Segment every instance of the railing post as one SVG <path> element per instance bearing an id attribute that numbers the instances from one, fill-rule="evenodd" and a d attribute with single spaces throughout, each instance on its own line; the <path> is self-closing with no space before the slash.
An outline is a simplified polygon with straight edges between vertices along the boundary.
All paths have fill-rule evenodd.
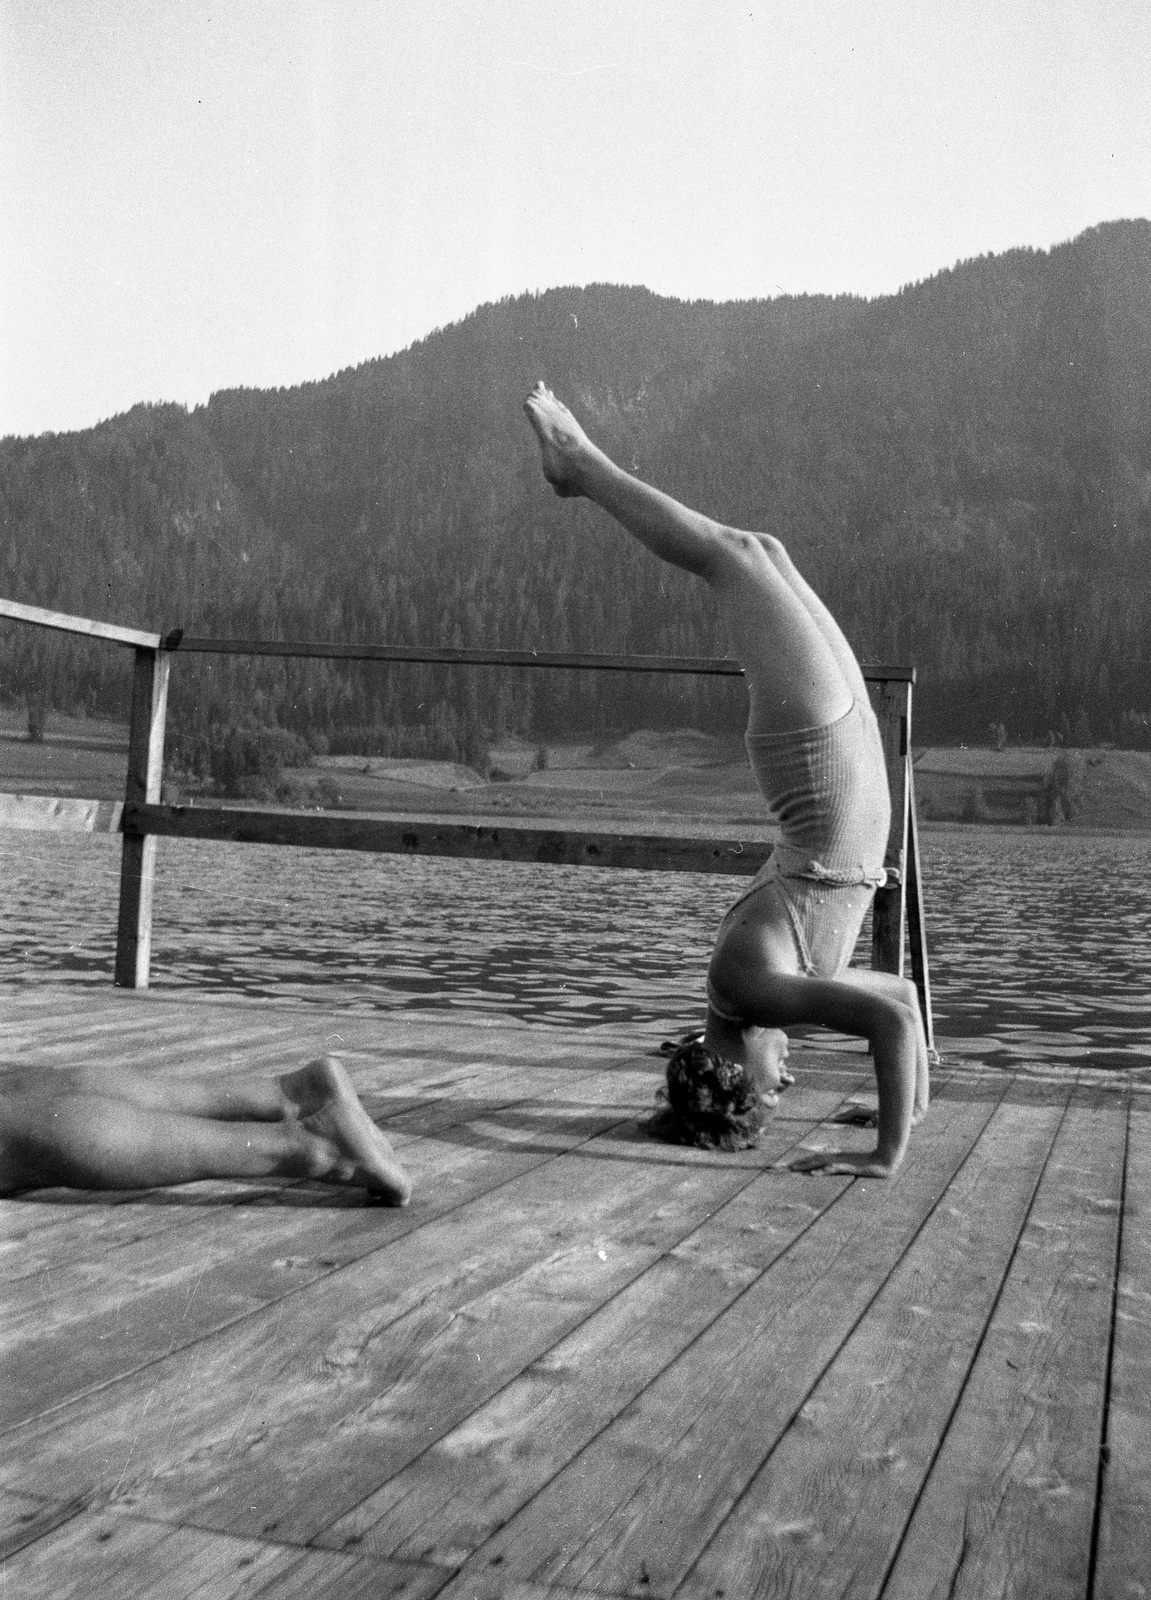
<path id="1" fill-rule="evenodd" d="M 933 1017 L 929 965 L 926 939 L 913 767 L 909 753 L 907 764 L 908 791 L 907 916 L 912 975 L 918 993 L 928 1049 L 934 1049 Z"/>
<path id="2" fill-rule="evenodd" d="M 158 802 L 161 796 L 165 724 L 170 655 L 162 650 L 137 647 L 135 652 L 125 804 Z M 116 985 L 132 988 L 147 988 L 149 980 L 153 888 L 157 839 L 152 835 L 125 832 L 123 839 L 115 975 Z"/>
<path id="3" fill-rule="evenodd" d="M 907 776 L 911 737 L 911 686 L 909 682 L 886 680 L 880 684 L 877 711 L 891 796 L 892 814 L 885 864 L 889 874 L 888 884 L 876 892 L 873 909 L 872 969 L 903 975 L 906 919 L 907 853 L 909 792 Z"/>

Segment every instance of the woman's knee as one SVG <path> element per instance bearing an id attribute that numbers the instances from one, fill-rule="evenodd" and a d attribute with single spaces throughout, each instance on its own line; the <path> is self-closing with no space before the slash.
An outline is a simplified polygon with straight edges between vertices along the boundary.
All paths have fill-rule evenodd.
<path id="1" fill-rule="evenodd" d="M 902 976 L 894 978 L 897 986 L 897 999 L 900 1004 L 917 1016 L 919 1005 L 918 992 L 913 981 Z"/>
<path id="2" fill-rule="evenodd" d="M 898 1003 L 906 1014 L 916 1042 L 917 1049 L 924 1043 L 924 1026 L 919 994 L 913 981 L 905 978 L 899 978 L 900 994 Z"/>
<path id="3" fill-rule="evenodd" d="M 900 975 L 863 969 L 851 969 L 849 980 L 877 992 L 890 1001 L 918 1015 L 919 1009 L 918 991 L 913 981 Z"/>
<path id="4" fill-rule="evenodd" d="M 884 1001 L 878 1011 L 871 1034 L 872 1042 L 883 1044 L 892 1050 L 915 1052 L 918 1044 L 919 1019 L 917 1010 L 892 997 Z"/>

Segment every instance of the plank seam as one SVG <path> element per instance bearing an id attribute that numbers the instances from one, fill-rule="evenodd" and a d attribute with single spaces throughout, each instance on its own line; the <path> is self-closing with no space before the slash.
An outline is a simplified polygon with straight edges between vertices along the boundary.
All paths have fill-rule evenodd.
<path id="1" fill-rule="evenodd" d="M 805 1129 L 795 1137 L 768 1166 L 740 1158 L 736 1152 L 724 1152 L 726 1158 L 722 1164 L 724 1170 L 747 1170 L 758 1176 L 775 1169 L 814 1129 L 822 1126 L 828 1119 L 824 1116 L 816 1122 L 800 1117 L 771 1119 L 776 1123 L 791 1121 Z M 688 1151 L 693 1147 L 664 1144 L 664 1150 L 645 1159 L 645 1165 L 656 1167 L 671 1166 L 689 1168 L 711 1167 L 709 1163 L 691 1160 Z M 611 1130 L 605 1130 L 569 1153 L 579 1158 L 604 1161 L 618 1159 L 606 1151 L 588 1148 Z M 852 1086 L 844 1090 L 838 1111 L 848 1098 L 873 1081 L 867 1074 L 858 1074 Z M 640 1124 L 641 1117 L 626 1119 Z"/>
<path id="2" fill-rule="evenodd" d="M 668 1257 L 737 1200 L 761 1177 L 773 1169 L 769 1167 L 757 1167 L 749 1170 L 749 1175 L 746 1181 L 710 1213 L 657 1255 L 629 1280 L 566 1331 L 532 1359 L 532 1363 L 543 1359 L 597 1316 L 601 1314 L 624 1294 L 630 1291 L 634 1284 Z M 849 1185 L 845 1185 L 843 1190 L 832 1198 L 807 1224 L 791 1243 L 769 1266 L 764 1268 L 730 1301 L 719 1311 L 709 1324 L 699 1330 L 680 1350 L 675 1359 L 679 1359 L 707 1330 L 720 1316 L 724 1315 L 748 1293 L 778 1259 L 782 1259 L 792 1247 L 839 1199 Z M 513 1515 L 517 1515 L 539 1495 L 543 1493 L 556 1476 L 565 1470 L 611 1426 L 616 1419 L 612 1418 L 587 1439 L 571 1459 L 547 1480 L 541 1484 Z M 460 1423 L 454 1423 L 431 1441 L 400 1470 L 405 1471 L 435 1448 L 446 1435 L 458 1427 Z M 483 1405 L 488 1405 L 522 1378 L 525 1369 L 521 1369 L 483 1401 Z M 318 1539 L 338 1522 L 344 1519 L 357 1506 L 353 1505 L 346 1508 L 326 1526 L 317 1530 L 312 1539 Z M 806 1132 L 797 1136 L 781 1155 L 780 1159 L 795 1148 L 813 1127 L 817 1127 L 826 1121 L 826 1116 L 817 1122 L 806 1124 Z M 662 1374 L 658 1373 L 636 1390 L 628 1404 L 633 1404 Z M 484 1545 L 506 1524 L 506 1519 L 483 1540 Z M 355 1505 L 361 1505 L 383 1485 L 379 1485 Z M 589 1153 L 582 1147 L 572 1153 L 585 1156 Z M 469 1560 L 478 1552 L 472 1552 Z M 855 1093 L 854 1088 L 847 1093 Z M 482 1543 L 477 1550 L 484 1548 Z M 685 1162 L 675 1164 L 689 1165 Z M 385 1478 L 384 1483 L 391 1481 Z M 568 1592 L 565 1585 L 564 1593 Z"/>
<path id="3" fill-rule="evenodd" d="M 680 1360 L 702 1339 L 706 1336 L 712 1326 L 731 1311 L 744 1298 L 754 1290 L 761 1280 L 796 1248 L 809 1230 L 825 1217 L 842 1199 L 854 1183 L 855 1179 L 848 1179 L 843 1186 L 807 1223 L 772 1261 L 758 1272 L 731 1300 L 726 1302 L 707 1323 L 699 1328 L 679 1350 L 669 1365 Z M 734 1203 L 760 1177 L 773 1169 L 761 1168 L 719 1206 L 686 1234 L 675 1244 L 670 1246 L 651 1262 L 626 1285 L 573 1326 L 542 1353 L 546 1355 L 611 1304 L 643 1276 L 722 1212 L 728 1206 Z M 572 1464 L 593 1447 L 597 1442 L 617 1421 L 619 1417 L 612 1417 L 587 1438 L 575 1453 L 543 1482 L 506 1518 L 492 1529 L 455 1571 L 461 1571 L 470 1562 L 475 1560 L 482 1551 L 512 1518 L 520 1515 L 549 1488 L 555 1479 L 571 1468 Z M 633 1405 L 665 1376 L 667 1368 L 663 1368 L 635 1391 L 628 1402 L 629 1406 Z M 401 1470 L 405 1470 L 433 1449 L 447 1433 L 454 1430 L 449 1428 L 429 1444 Z M 313 1538 L 319 1538 L 331 1527 L 350 1513 L 356 1507 L 349 1507 L 324 1528 L 317 1531 Z M 495 1399 L 521 1377 L 521 1373 L 511 1378 L 490 1396 L 486 1404 Z M 600 1593 L 605 1591 L 587 1591 L 579 1587 L 572 1589 L 565 1585 L 557 1589 L 557 1593 L 569 1594 Z M 988 1116 L 988 1121 L 1006 1094 L 1010 1083 L 1004 1085 L 1000 1095 Z M 783 1154 L 795 1149 L 808 1134 L 804 1133 L 798 1136 Z M 814 1127 L 820 1127 L 829 1120 L 827 1116 L 808 1126 L 808 1133 Z M 844 1103 L 850 1094 L 856 1093 L 857 1084 L 843 1095 L 840 1104 Z M 970 1149 L 955 1173 L 962 1169 L 972 1153 Z M 932 1215 L 943 1197 L 942 1193 L 927 1215 Z M 946 1082 L 950 1074 L 941 1077 L 941 1082 Z M 978 1142 L 978 1135 L 972 1145 L 972 1151 Z M 925 1217 L 922 1227 L 929 1220 Z M 846 1337 L 851 1337 L 852 1328 Z M 865 1310 L 860 1316 L 867 1315 Z M 910 1248 L 913 1239 L 906 1248 Z M 801 1405 L 806 1402 L 806 1395 Z"/>
<path id="4" fill-rule="evenodd" d="M 76 1515 L 88 1512 L 97 1515 L 104 1513 L 130 1524 L 140 1524 L 164 1530 L 169 1534 L 185 1531 L 195 1532 L 223 1542 L 256 1544 L 267 1550 L 299 1555 L 318 1554 L 337 1558 L 342 1555 L 383 1567 L 392 1565 L 425 1570 L 437 1576 L 442 1574 L 445 1583 L 451 1579 L 457 1569 L 434 1561 L 376 1556 L 370 1551 L 336 1549 L 283 1539 L 270 1538 L 263 1534 L 227 1532 L 218 1527 L 185 1518 L 174 1520 L 134 1508 L 127 1510 L 92 1496 L 81 1496 L 57 1507 L 65 1516 L 39 1532 L 21 1548 L 54 1531 Z M 7 1549 L 1 1561 L 16 1553 L 16 1549 Z M 3 1576 L 0 1568 L 0 1591 Z"/>
<path id="5" fill-rule="evenodd" d="M 1063 1109 L 1035 1182 L 1013 1246 L 1004 1267 L 996 1293 L 989 1307 L 982 1331 L 972 1351 L 966 1374 L 940 1432 L 938 1441 L 924 1472 L 918 1488 L 909 1504 L 902 1531 L 894 1546 L 876 1592 L 877 1600 L 881 1600 L 907 1538 L 907 1534 L 964 1397 L 1008 1282 L 1040 1188 L 1068 1114 L 1073 1093 L 1079 1085 L 1067 1085 Z M 957 1573 L 953 1573 L 948 1593 L 953 1591 Z"/>
<path id="6" fill-rule="evenodd" d="M 1128 1097 L 1118 1223 L 1116 1230 L 1108 1349 L 1104 1380 L 1103 1407 L 1086 1589 L 1087 1600 L 1094 1600 L 1101 1525 L 1103 1494 L 1110 1456 L 1110 1418 L 1113 1369 L 1117 1332 L 1119 1285 L 1126 1214 L 1126 1200 L 1129 1165 L 1132 1103 Z"/>
<path id="7" fill-rule="evenodd" d="M 397 1242 L 397 1238 L 408 1238 L 452 1215 L 461 1208 L 494 1194 L 530 1173 L 537 1172 L 561 1157 L 578 1152 L 581 1145 L 614 1127 L 624 1126 L 632 1119 L 625 1118 L 563 1150 L 553 1152 L 537 1162 L 477 1193 L 466 1196 L 450 1206 L 359 1256 L 355 1256 L 303 1283 L 287 1289 L 273 1300 L 266 1301 L 189 1339 L 186 1344 L 174 1345 L 137 1366 L 68 1397 L 60 1403 L 14 1423 L 0 1425 L 0 1437 L 17 1434 L 20 1430 L 47 1421 L 55 1422 L 72 1406 L 137 1377 L 151 1367 L 241 1324 L 250 1318 L 314 1289 L 328 1278 L 360 1263 Z"/>
<path id="8" fill-rule="evenodd" d="M 89 1496 L 82 1495 L 65 1502 L 54 1502 L 39 1496 L 28 1496 L 40 1502 L 41 1510 L 27 1517 L 27 1526 L 23 1533 L 17 1529 L 10 1532 L 0 1544 L 0 1566 L 15 1555 L 53 1533 L 89 1509 Z M 4 1575 L 0 1569 L 0 1589 L 4 1588 Z"/>
<path id="9" fill-rule="evenodd" d="M 771 1446 L 755 1467 L 711 1535 L 701 1546 L 680 1581 L 671 1591 L 674 1596 L 697 1568 L 729 1519 L 751 1491 L 753 1485 L 842 1351 L 869 1315 L 872 1307 L 932 1219 L 956 1180 L 971 1160 L 991 1119 L 1002 1105 L 1014 1081 L 1013 1076 L 1005 1085 L 968 1149 L 882 1279 L 875 1291 L 802 1396 Z M 852 1178 L 835 1203 L 860 1179 Z M 883 1582 L 888 1580 L 885 1572 Z"/>

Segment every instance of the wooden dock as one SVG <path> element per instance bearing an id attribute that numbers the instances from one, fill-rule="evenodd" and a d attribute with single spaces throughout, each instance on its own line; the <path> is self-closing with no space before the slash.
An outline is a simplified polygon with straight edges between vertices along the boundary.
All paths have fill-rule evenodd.
<path id="1" fill-rule="evenodd" d="M 1029 1077 L 967 1064 L 942 1069 L 933 1108 L 897 1178 L 886 1183 L 794 1174 L 782 1164 L 800 1144 L 874 1136 L 820 1124 L 872 1086 L 863 1051 L 796 1048 L 797 1076 L 759 1151 L 722 1156 L 657 1145 L 643 1129 L 662 1070 L 654 1033 L 544 1028 L 459 1014 L 350 1016 L 310 1006 L 165 996 L 61 983 L 0 990 L 6 1060 L 45 1064 L 115 1059 L 170 1072 L 241 1066 L 272 1070 L 334 1047 L 418 1181 L 411 1207 L 393 1211 L 317 1185 L 209 1185 L 107 1198 L 55 1191 L 4 1201 L 3 1447 L 0 1451 L 0 1595 L 139 1599 L 565 1596 L 876 1596 L 1127 1600 L 1151 1586 L 1151 1093 L 1106 1074 Z"/>

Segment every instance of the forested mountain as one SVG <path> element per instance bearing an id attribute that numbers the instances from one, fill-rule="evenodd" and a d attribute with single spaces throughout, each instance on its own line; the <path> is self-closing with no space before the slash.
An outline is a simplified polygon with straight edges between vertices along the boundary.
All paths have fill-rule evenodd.
<path id="1" fill-rule="evenodd" d="M 519 402 L 542 375 L 616 457 L 715 516 L 778 533 L 838 614 L 864 659 L 918 664 L 918 735 L 938 739 L 981 738 L 992 719 L 1022 739 L 1076 720 L 1104 738 L 1151 703 L 1151 222 L 1109 223 L 1049 252 L 1022 250 L 968 262 L 882 300 L 804 297 L 724 305 L 674 302 L 635 288 L 560 289 L 493 304 L 401 353 L 292 390 L 219 392 L 203 407 L 143 406 L 84 433 L 0 442 L 0 594 L 151 629 L 271 637 L 697 654 L 727 651 L 705 593 L 615 535 L 599 512 L 546 491 Z M 514 727 L 525 733 L 740 714 L 733 688 L 580 675 L 188 659 L 176 661 L 172 708 L 184 728 L 245 719 L 335 738 L 342 729 L 429 725 L 441 741 Z M 0 624 L 0 684 L 9 698 L 43 694 L 60 707 L 122 707 L 124 664 L 118 653 Z"/>

